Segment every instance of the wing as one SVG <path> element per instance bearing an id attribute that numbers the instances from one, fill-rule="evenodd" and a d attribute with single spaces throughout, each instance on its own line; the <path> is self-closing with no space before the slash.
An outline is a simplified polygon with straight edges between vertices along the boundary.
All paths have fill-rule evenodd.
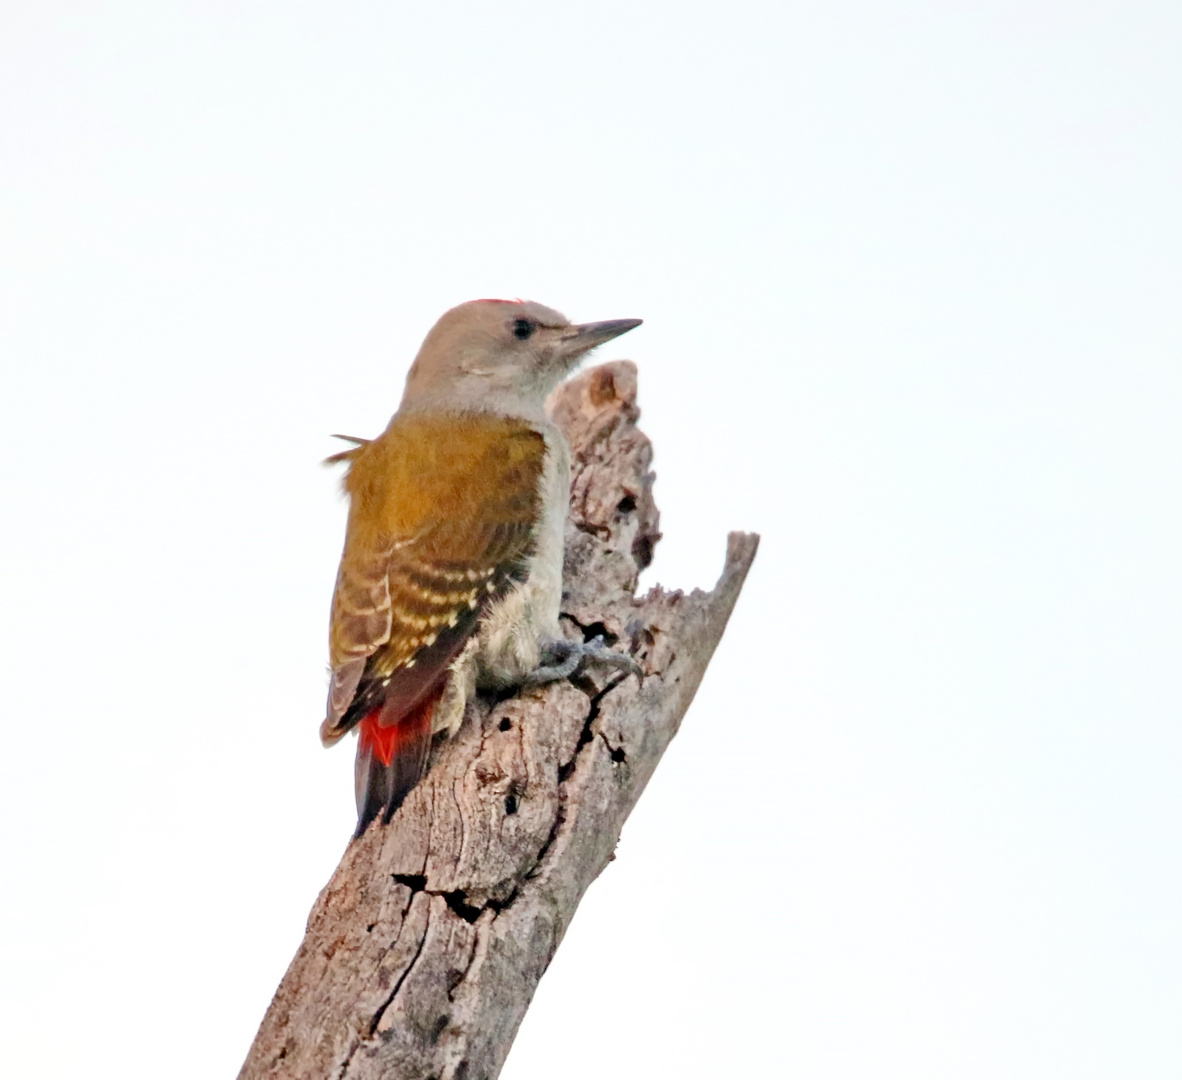
<path id="1" fill-rule="evenodd" d="M 395 418 L 383 436 L 350 452 L 346 485 L 351 501 L 346 541 L 333 598 L 330 631 L 331 682 L 322 739 L 332 743 L 374 709 L 384 705 L 382 723 L 395 722 L 441 684 L 451 662 L 475 630 L 483 610 L 525 577 L 541 512 L 540 486 L 546 454 L 545 438 L 525 421 L 475 414 L 420 414 Z"/>

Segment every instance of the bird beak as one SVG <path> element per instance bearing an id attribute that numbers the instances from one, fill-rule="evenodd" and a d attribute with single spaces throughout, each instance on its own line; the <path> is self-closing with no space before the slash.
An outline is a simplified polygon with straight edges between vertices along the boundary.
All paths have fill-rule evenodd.
<path id="1" fill-rule="evenodd" d="M 617 319 L 571 326 L 568 331 L 562 338 L 562 353 L 567 356 L 578 356 L 593 348 L 619 336 L 640 325 L 643 321 L 639 319 Z"/>

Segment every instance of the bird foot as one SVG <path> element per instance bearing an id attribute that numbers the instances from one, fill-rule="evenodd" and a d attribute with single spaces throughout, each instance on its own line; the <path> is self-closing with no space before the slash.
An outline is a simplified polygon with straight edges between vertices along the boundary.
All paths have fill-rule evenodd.
<path id="1" fill-rule="evenodd" d="M 630 655 L 614 650 L 605 645 L 602 637 L 599 636 L 586 643 L 563 640 L 550 641 L 543 644 L 540 665 L 524 679 L 524 686 L 537 686 L 567 678 L 573 674 L 583 662 L 590 661 L 619 669 L 639 677 L 643 674 L 641 667 Z"/>

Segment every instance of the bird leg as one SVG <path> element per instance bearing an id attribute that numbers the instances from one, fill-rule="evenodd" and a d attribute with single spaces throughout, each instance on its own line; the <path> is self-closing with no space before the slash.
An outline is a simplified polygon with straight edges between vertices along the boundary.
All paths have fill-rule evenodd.
<path id="1" fill-rule="evenodd" d="M 643 674 L 641 667 L 631 656 L 612 649 L 605 645 L 601 635 L 588 642 L 580 642 L 561 639 L 544 642 L 541 649 L 541 662 L 535 670 L 526 676 L 523 686 L 537 686 L 568 678 L 587 660 L 619 669 L 639 677 Z"/>

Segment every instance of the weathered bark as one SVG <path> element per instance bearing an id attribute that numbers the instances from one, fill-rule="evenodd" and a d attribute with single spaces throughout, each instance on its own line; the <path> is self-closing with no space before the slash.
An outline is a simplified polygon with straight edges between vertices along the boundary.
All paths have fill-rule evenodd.
<path id="1" fill-rule="evenodd" d="M 652 495 L 651 444 L 636 426 L 635 366 L 617 361 L 591 370 L 559 390 L 551 410 L 572 443 L 574 471 L 565 568 L 564 621 L 567 633 L 605 638 L 634 655 L 645 672 L 643 680 L 604 668 L 494 703 L 483 699 L 472 702 L 458 737 L 435 748 L 429 773 L 386 827 L 374 826 L 350 847 L 311 911 L 305 938 L 275 996 L 240 1074 L 240 1080 L 281 1077 L 296 1080 L 478 1080 L 497 1076 L 528 1004 L 586 888 L 611 859 L 624 822 L 677 729 L 725 627 L 758 544 L 754 535 L 730 534 L 724 573 L 712 593 L 652 592 L 635 599 L 637 579 L 660 535 Z"/>

